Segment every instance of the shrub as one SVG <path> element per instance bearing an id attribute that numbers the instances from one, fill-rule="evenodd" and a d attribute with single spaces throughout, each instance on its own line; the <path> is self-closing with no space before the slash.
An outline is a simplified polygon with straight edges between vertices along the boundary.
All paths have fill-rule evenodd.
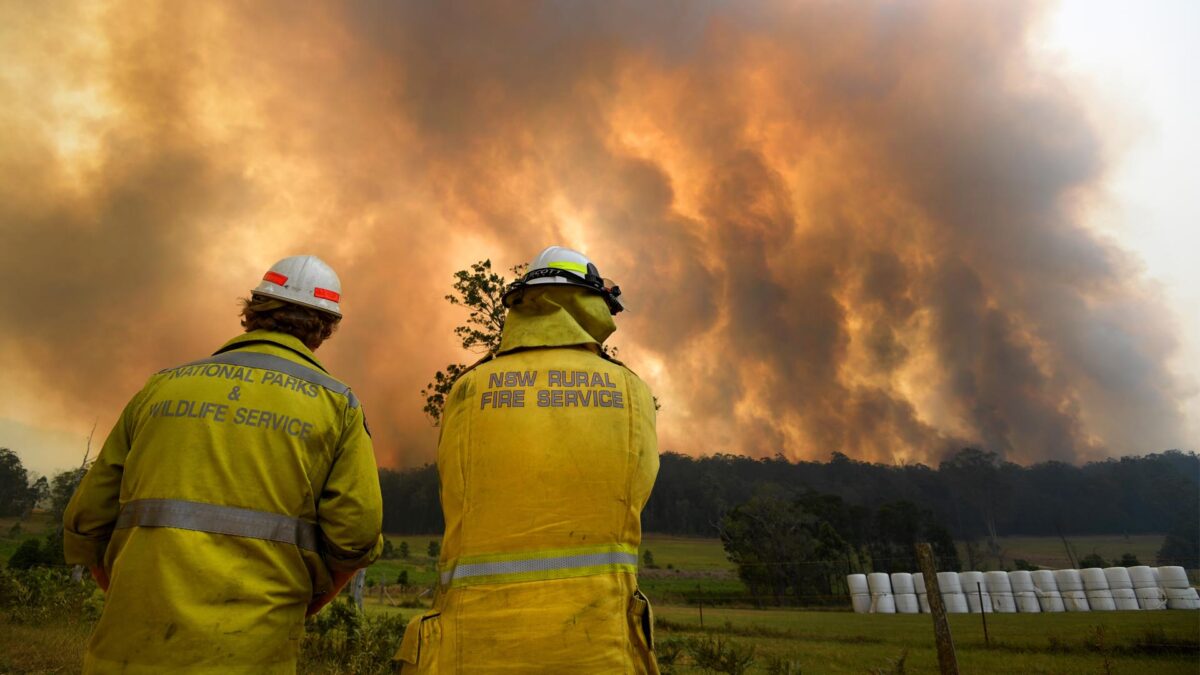
<path id="1" fill-rule="evenodd" d="M 672 671 L 685 647 L 684 642 L 678 639 L 666 639 L 664 640 L 658 640 L 655 645 L 655 654 L 657 662 L 661 669 L 666 672 Z"/>
<path id="2" fill-rule="evenodd" d="M 78 616 L 86 613 L 84 608 L 97 586 L 91 581 L 73 582 L 67 569 L 59 568 L 35 567 L 30 569 L 0 569 L 0 609 L 5 609 L 13 621 L 21 623 L 39 623 L 65 616 Z"/>
<path id="3" fill-rule="evenodd" d="M 1121 557 L 1117 565 L 1124 567 L 1131 567 L 1140 566 L 1141 564 L 1135 554 L 1126 552 Z"/>
<path id="4" fill-rule="evenodd" d="M 392 658 L 399 647 L 406 623 L 400 615 L 367 615 L 358 611 L 348 598 L 340 598 L 316 616 L 308 618 L 303 649 L 303 660 L 308 671 L 314 665 L 327 667 L 332 671 L 370 675 L 393 672 Z"/>
<path id="5" fill-rule="evenodd" d="M 8 568 L 16 570 L 27 570 L 35 567 L 44 565 L 41 544 L 37 539 L 26 539 L 17 549 L 10 558 L 8 562 Z"/>
<path id="6" fill-rule="evenodd" d="M 755 651 L 754 645 L 742 645 L 734 641 L 721 637 L 706 636 L 689 639 L 686 643 L 685 648 L 696 666 L 708 672 L 723 673 L 738 675 L 745 673 L 754 661 Z"/>
<path id="7" fill-rule="evenodd" d="M 9 559 L 8 566 L 14 569 L 28 569 L 41 566 L 65 566 L 63 551 L 62 534 L 61 530 L 47 534 L 44 540 L 28 539 L 23 542 Z"/>

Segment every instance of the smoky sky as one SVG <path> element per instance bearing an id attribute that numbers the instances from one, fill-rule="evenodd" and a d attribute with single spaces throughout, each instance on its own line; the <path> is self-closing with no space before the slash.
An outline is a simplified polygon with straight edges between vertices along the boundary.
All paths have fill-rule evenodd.
<path id="1" fill-rule="evenodd" d="M 1176 348 L 1171 317 L 1128 253 L 1082 225 L 1084 207 L 1100 199 L 1111 153 L 1072 84 L 1033 62 L 1027 42 L 1042 9 L 1038 3 L 867 2 L 737 3 L 179 3 L 164 5 L 116 2 L 108 5 L 12 3 L 0 11 L 0 35 L 11 52 L 0 79 L 0 366 L 9 378 L 3 416 L 56 428 L 98 418 L 108 425 L 149 374 L 211 351 L 237 332 L 236 304 L 273 260 L 296 253 L 317 253 L 339 270 L 344 286 L 345 325 L 317 355 L 363 399 L 382 464 L 405 467 L 432 459 L 437 433 L 422 416 L 419 392 L 438 367 L 478 357 L 459 351 L 451 330 L 465 315 L 444 301 L 454 271 L 486 257 L 504 270 L 552 243 L 581 248 L 625 289 L 631 311 L 618 317 L 620 357 L 649 382 L 664 405 L 658 419 L 663 450 L 822 459 L 835 450 L 868 460 L 933 462 L 964 444 L 995 450 L 1013 461 L 1082 460 L 1183 445 L 1183 387 L 1165 366 Z"/>

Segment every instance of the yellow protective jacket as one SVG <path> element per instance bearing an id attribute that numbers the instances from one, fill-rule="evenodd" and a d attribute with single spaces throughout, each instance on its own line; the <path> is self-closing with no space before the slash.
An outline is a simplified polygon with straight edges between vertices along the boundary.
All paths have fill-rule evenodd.
<path id="1" fill-rule="evenodd" d="M 445 406 L 438 456 L 441 496 L 446 526 L 439 562 L 441 585 L 432 610 L 410 621 L 398 655 L 405 673 L 656 673 L 649 603 L 637 588 L 637 556 L 641 538 L 640 515 L 659 470 L 653 399 L 646 385 L 628 368 L 599 354 L 599 344 L 616 328 L 601 297 L 568 286 L 528 289 L 521 303 L 508 314 L 499 355 L 477 365 L 456 381 Z"/>
<path id="2" fill-rule="evenodd" d="M 67 563 L 105 566 L 111 582 L 102 616 L 88 643 L 84 672 L 156 673 L 171 672 L 252 673 L 294 673 L 307 603 L 331 586 L 331 571 L 349 571 L 371 564 L 381 549 L 382 504 L 373 449 L 361 407 L 349 387 L 330 376 L 301 341 L 281 333 L 254 331 L 231 340 L 211 358 L 158 372 L 128 404 L 66 510 L 64 542 Z"/>

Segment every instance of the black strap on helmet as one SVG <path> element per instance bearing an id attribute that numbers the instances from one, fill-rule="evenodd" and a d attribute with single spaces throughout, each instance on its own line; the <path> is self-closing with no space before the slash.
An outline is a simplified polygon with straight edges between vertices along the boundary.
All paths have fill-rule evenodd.
<path id="1" fill-rule="evenodd" d="M 530 281 L 543 278 L 552 277 L 562 278 L 574 285 L 580 286 L 599 293 L 604 299 L 612 315 L 624 310 L 617 298 L 621 293 L 621 289 L 614 284 L 608 285 L 594 264 L 588 262 L 586 276 L 581 280 L 578 274 L 564 269 L 547 267 L 528 272 L 519 280 L 513 282 L 503 295 L 508 296 L 526 286 Z"/>

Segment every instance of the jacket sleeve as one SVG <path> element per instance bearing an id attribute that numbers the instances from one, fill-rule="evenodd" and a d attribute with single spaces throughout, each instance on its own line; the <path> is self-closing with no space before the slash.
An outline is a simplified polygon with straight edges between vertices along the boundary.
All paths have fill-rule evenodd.
<path id="1" fill-rule="evenodd" d="M 371 439 L 366 427 L 361 406 L 348 406 L 345 417 L 346 423 L 334 461 L 318 503 L 318 518 L 323 538 L 325 563 L 332 572 L 352 571 L 369 565 L 377 559 L 382 549 L 382 502 L 377 468 Z"/>
<path id="2" fill-rule="evenodd" d="M 129 403 L 107 438 L 97 458 L 79 484 L 64 514 L 64 554 L 66 563 L 98 567 L 103 564 L 105 552 L 120 510 L 120 493 L 125 461 L 130 450 L 137 411 L 144 394 L 140 392 Z"/>

